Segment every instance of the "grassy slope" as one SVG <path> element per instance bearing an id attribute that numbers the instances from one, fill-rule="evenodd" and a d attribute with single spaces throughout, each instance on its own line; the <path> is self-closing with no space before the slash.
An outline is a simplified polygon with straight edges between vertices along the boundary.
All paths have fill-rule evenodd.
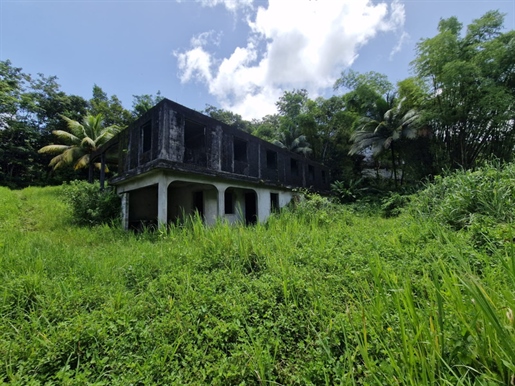
<path id="1" fill-rule="evenodd" d="M 0 380 L 8 383 L 111 384 L 256 384 L 274 382 L 281 384 L 380 384 L 479 383 L 508 384 L 515 370 L 513 318 L 508 311 L 515 309 L 515 256 L 510 245 L 487 253 L 473 249 L 468 233 L 448 231 L 434 223 L 404 215 L 394 220 L 333 209 L 301 214 L 284 213 L 255 228 L 219 226 L 206 229 L 199 223 L 164 234 L 135 236 L 109 227 L 81 228 L 71 225 L 68 210 L 60 198 L 58 188 L 31 188 L 15 192 L 0 187 Z"/>

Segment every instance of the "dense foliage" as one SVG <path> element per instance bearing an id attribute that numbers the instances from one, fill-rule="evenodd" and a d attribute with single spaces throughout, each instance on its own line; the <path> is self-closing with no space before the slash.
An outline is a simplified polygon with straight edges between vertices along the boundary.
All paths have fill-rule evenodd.
<path id="1" fill-rule="evenodd" d="M 509 163 L 513 158 L 515 143 L 515 79 L 513 70 L 515 31 L 503 32 L 504 15 L 492 10 L 471 23 L 465 30 L 456 17 L 440 20 L 437 34 L 418 43 L 412 69 L 415 76 L 403 80 L 393 86 L 383 74 L 371 72 L 361 74 L 351 70 L 344 71 L 334 85 L 335 95 L 312 100 L 305 89 L 286 90 L 276 103 L 277 113 L 250 122 L 230 111 L 208 105 L 203 112 L 221 121 L 329 166 L 333 180 L 348 187 L 355 181 L 360 181 L 359 189 L 377 186 L 380 179 L 385 190 L 398 190 L 439 174 L 444 170 L 473 169 L 486 161 L 495 159 Z M 0 184 L 11 187 L 50 184 L 86 176 L 70 172 L 50 172 L 46 165 L 50 158 L 37 154 L 37 149 L 48 145 L 59 146 L 49 134 L 53 131 L 66 130 L 66 123 L 60 118 L 61 114 L 79 122 L 85 117 L 102 115 L 106 126 L 126 126 L 162 99 L 161 94 L 134 96 L 132 111 L 125 110 L 116 95 L 109 97 L 98 85 L 94 86 L 91 100 L 62 93 L 55 77 L 32 77 L 6 60 L 0 63 Z"/>
<path id="2" fill-rule="evenodd" d="M 52 185 L 79 178 L 87 178 L 89 173 L 82 171 L 75 171 L 71 168 L 53 172 L 48 165 L 52 159 L 52 155 L 38 154 L 38 150 L 49 145 L 65 145 L 69 144 L 53 137 L 52 131 L 60 133 L 69 131 L 68 121 L 62 118 L 62 115 L 72 120 L 81 122 L 88 117 L 102 115 L 105 126 L 114 126 L 125 127 L 148 108 L 148 104 L 159 100 L 159 94 L 155 99 L 152 95 L 134 96 L 133 112 L 126 110 L 116 96 L 109 97 L 99 86 L 93 85 L 93 98 L 86 100 L 80 96 L 68 95 L 62 91 L 55 76 L 49 77 L 39 74 L 35 77 L 23 72 L 21 68 L 14 67 L 10 61 L 0 61 L 0 185 L 18 189 L 27 186 Z"/>
<path id="3" fill-rule="evenodd" d="M 71 215 L 74 223 L 81 225 L 89 225 L 112 224 L 119 225 L 116 221 L 120 218 L 121 210 L 120 198 L 111 187 L 101 190 L 99 182 L 91 183 L 84 181 L 75 180 L 70 182 L 63 187 L 62 194 L 65 202 L 67 202 L 71 209 Z"/>
<path id="4" fill-rule="evenodd" d="M 296 209 L 272 216 L 268 222 L 251 228 L 221 224 L 208 228 L 197 221 L 159 233 L 136 235 L 105 226 L 83 228 L 72 225 L 71 208 L 62 200 L 64 188 L 29 188 L 16 192 L 0 187 L 0 317 L 0 381 L 11 384 L 303 384 L 406 384 L 507 385 L 515 377 L 515 299 L 515 255 L 513 222 L 503 222 L 513 214 L 513 195 L 501 194 L 512 182 L 513 165 L 503 169 L 488 166 L 474 173 L 461 173 L 445 178 L 412 199 L 412 206 L 397 217 L 385 219 L 362 203 L 344 208 L 317 196 L 297 204 Z M 481 209 L 485 221 L 501 226 L 504 233 L 486 234 L 481 245 L 474 242 L 481 233 L 471 227 L 453 231 L 437 214 L 450 204 L 431 202 L 429 211 L 420 213 L 432 190 L 443 191 L 449 186 L 462 198 L 475 181 L 477 197 L 489 197 L 491 181 L 497 181 L 499 199 L 504 199 L 505 214 Z"/>

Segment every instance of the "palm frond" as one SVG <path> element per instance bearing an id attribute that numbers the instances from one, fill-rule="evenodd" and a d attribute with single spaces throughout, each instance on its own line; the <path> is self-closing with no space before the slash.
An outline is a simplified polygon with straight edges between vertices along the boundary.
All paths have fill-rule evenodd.
<path id="1" fill-rule="evenodd" d="M 66 141 L 67 141 L 71 144 L 76 144 L 80 143 L 80 139 L 78 137 L 71 133 L 61 130 L 55 130 L 51 132 L 60 139 Z"/>
<path id="2" fill-rule="evenodd" d="M 84 136 L 84 128 L 80 123 L 65 116 L 61 114 L 59 114 L 60 117 L 67 122 L 67 125 L 70 130 L 70 132 L 79 138 L 83 136 Z"/>
<path id="3" fill-rule="evenodd" d="M 68 145 L 48 145 L 38 150 L 38 153 L 52 154 L 56 154 L 61 153 L 71 147 Z"/>
<path id="4" fill-rule="evenodd" d="M 90 157 L 90 155 L 89 154 L 85 154 L 80 158 L 78 160 L 75 164 L 74 167 L 75 170 L 82 168 L 83 168 L 89 165 Z"/>
<path id="5" fill-rule="evenodd" d="M 115 125 L 112 125 L 105 128 L 100 132 L 99 136 L 95 138 L 95 142 L 97 147 L 98 147 L 105 143 L 115 136 L 117 134 L 123 130 L 123 128 L 119 126 Z"/>
<path id="6" fill-rule="evenodd" d="M 81 147 L 86 148 L 84 149 L 89 149 L 93 150 L 96 149 L 96 145 L 94 140 L 93 140 L 89 137 L 84 137 L 81 142 Z"/>
<path id="7" fill-rule="evenodd" d="M 94 163 L 94 165 L 97 169 L 101 170 L 101 163 Z M 106 174 L 107 172 L 108 174 L 109 170 L 107 166 L 106 164 L 104 170 Z"/>

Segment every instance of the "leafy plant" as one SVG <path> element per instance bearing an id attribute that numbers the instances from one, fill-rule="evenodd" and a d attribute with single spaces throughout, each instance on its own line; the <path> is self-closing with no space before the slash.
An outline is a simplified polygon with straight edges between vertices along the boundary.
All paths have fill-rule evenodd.
<path id="1" fill-rule="evenodd" d="M 362 196 L 364 189 L 360 188 L 363 178 L 357 179 L 351 179 L 347 181 L 334 181 L 331 185 L 331 192 L 336 196 L 337 200 L 341 203 L 345 203 L 352 202 L 356 200 Z"/>
<path id="2" fill-rule="evenodd" d="M 63 192 L 64 200 L 68 202 L 71 208 L 74 222 L 83 225 L 97 225 L 106 223 L 108 224 L 119 218 L 121 211 L 121 203 L 120 199 L 112 188 L 101 190 L 98 181 L 92 184 L 85 181 L 74 180 L 64 186 Z"/>
<path id="3" fill-rule="evenodd" d="M 409 196 L 398 194 L 400 193 L 391 193 L 390 196 L 382 200 L 381 213 L 383 217 L 394 217 L 400 215 L 403 208 L 407 206 L 409 202 Z"/>

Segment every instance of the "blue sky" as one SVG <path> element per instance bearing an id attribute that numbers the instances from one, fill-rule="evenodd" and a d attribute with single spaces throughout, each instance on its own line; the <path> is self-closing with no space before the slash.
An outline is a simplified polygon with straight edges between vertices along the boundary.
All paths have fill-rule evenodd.
<path id="1" fill-rule="evenodd" d="M 332 85 L 342 70 L 350 68 L 360 72 L 377 71 L 386 74 L 393 83 L 410 75 L 409 63 L 414 59 L 416 44 L 420 39 L 435 36 L 439 19 L 456 16 L 465 26 L 489 10 L 497 9 L 506 14 L 505 25 L 506 30 L 515 29 L 515 0 L 431 0 L 180 0 L 141 1 L 121 0 L 31 0 L 0 0 L 0 60 L 8 59 L 16 66 L 31 74 L 57 75 L 64 92 L 90 98 L 93 85 L 98 84 L 110 95 L 116 94 L 127 108 L 131 107 L 132 95 L 153 94 L 160 90 L 163 96 L 200 111 L 210 104 L 237 112 L 247 119 L 259 118 L 274 111 L 274 104 L 283 91 L 295 88 L 307 88 L 311 97 L 332 95 Z"/>

